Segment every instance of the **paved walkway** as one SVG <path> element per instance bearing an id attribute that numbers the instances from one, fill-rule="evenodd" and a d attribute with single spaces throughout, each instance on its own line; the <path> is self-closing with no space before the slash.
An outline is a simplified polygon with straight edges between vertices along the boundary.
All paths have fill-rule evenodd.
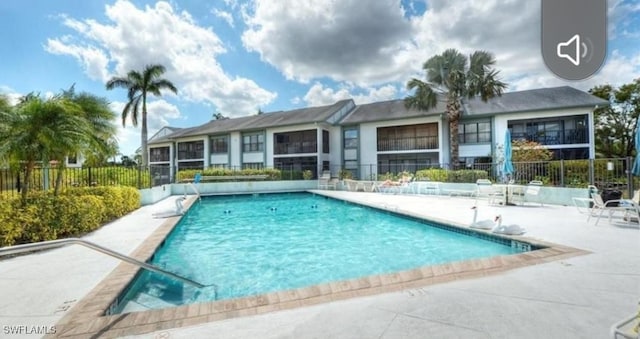
<path id="1" fill-rule="evenodd" d="M 616 219 L 611 225 L 604 218 L 596 227 L 573 207 L 531 205 L 527 206 L 489 207 L 483 200 L 479 205 L 479 219 L 488 219 L 502 213 L 505 224 L 515 223 L 526 228 L 528 237 L 589 250 L 591 254 L 539 265 L 520 268 L 496 275 L 459 281 L 399 292 L 352 299 L 254 316 L 238 318 L 140 336 L 144 338 L 166 337 L 173 338 L 215 337 L 220 338 L 426 338 L 607 338 L 612 324 L 636 311 L 640 290 L 640 230 L 626 227 Z M 77 246 L 0 261 L 0 325 L 51 326 L 64 315 L 64 308 L 87 293 L 116 266 L 117 261 Z M 444 220 L 468 224 L 471 220 L 474 200 L 463 198 L 391 195 L 345 192 L 329 192 L 337 197 L 359 201 L 393 210 L 402 210 Z M 151 218 L 151 213 L 171 209 L 173 197 L 152 206 L 145 207 L 91 235 L 87 239 L 128 254 L 163 221 Z"/>

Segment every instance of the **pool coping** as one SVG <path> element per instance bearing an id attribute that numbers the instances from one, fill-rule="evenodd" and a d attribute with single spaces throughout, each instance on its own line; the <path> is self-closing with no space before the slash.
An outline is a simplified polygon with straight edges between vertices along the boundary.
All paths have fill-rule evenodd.
<path id="1" fill-rule="evenodd" d="M 516 268 L 559 260 L 590 253 L 584 250 L 519 236 L 503 236 L 498 237 L 510 239 L 544 248 L 535 251 L 421 267 L 405 271 L 376 275 L 241 298 L 185 305 L 162 309 L 111 315 L 104 315 L 121 293 L 125 291 L 139 270 L 137 266 L 122 262 L 104 279 L 69 311 L 56 325 L 56 333 L 45 337 L 67 338 L 112 337 L 143 334 L 166 329 L 195 325 L 225 319 L 265 313 L 363 296 L 367 296 L 421 287 L 463 279 L 492 275 Z M 148 260 L 180 220 L 179 216 L 169 218 L 129 255 L 141 261 Z M 396 206 L 367 203 L 358 200 L 341 197 L 342 200 L 411 217 L 469 230 L 466 226 L 405 211 Z M 197 198 L 191 195 L 185 204 L 185 209 L 190 208 Z M 471 230 L 475 233 L 496 235 L 488 231 Z M 314 194 L 324 194 L 314 190 Z"/>

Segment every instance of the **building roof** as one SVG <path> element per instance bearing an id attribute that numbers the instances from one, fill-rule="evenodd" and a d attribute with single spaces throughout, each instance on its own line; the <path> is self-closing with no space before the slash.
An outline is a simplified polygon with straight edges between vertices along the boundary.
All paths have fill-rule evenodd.
<path id="1" fill-rule="evenodd" d="M 355 106 L 352 99 L 342 100 L 331 105 L 303 108 L 287 111 L 280 111 L 229 119 L 213 120 L 201 125 L 189 128 L 164 127 L 174 129 L 171 134 L 155 137 L 148 144 L 157 144 L 174 140 L 178 138 L 226 133 L 234 131 L 247 131 L 275 127 L 323 122 L 324 123 L 346 125 L 368 122 L 403 119 L 438 115 L 444 113 L 446 109 L 446 99 L 441 95 L 435 108 L 427 110 L 407 109 L 402 99 L 371 103 Z M 495 97 L 485 102 L 478 98 L 463 100 L 463 114 L 469 117 L 529 111 L 535 111 L 584 107 L 590 108 L 608 105 L 607 101 L 568 86 L 503 93 L 501 97 Z"/>
<path id="2" fill-rule="evenodd" d="M 213 120 L 202 125 L 190 128 L 185 128 L 164 137 L 148 143 L 153 144 L 169 141 L 176 138 L 183 137 L 215 134 L 220 133 L 226 133 L 234 131 L 248 131 L 254 129 L 262 129 L 270 127 L 305 124 L 309 123 L 326 122 L 333 117 L 336 113 L 340 113 L 346 109 L 350 110 L 353 106 L 353 99 L 345 99 L 337 102 L 331 105 L 304 108 L 287 111 L 279 111 L 250 116 L 236 118 L 217 120 Z"/>
<path id="3" fill-rule="evenodd" d="M 568 86 L 563 87 L 545 88 L 504 93 L 502 96 L 492 98 L 485 103 L 480 98 L 466 99 L 463 102 L 464 115 L 471 116 L 490 115 L 528 111 L 536 111 L 554 109 L 564 109 L 569 108 L 602 106 L 609 105 L 609 102 L 585 92 L 576 89 Z"/>
<path id="4" fill-rule="evenodd" d="M 435 115 L 440 114 L 445 112 L 446 104 L 443 97 L 434 108 L 424 111 L 411 108 L 411 109 L 406 108 L 405 104 L 403 99 L 371 103 L 367 104 L 359 105 L 347 116 L 339 123 L 342 125 L 387 120 L 402 119 Z"/>

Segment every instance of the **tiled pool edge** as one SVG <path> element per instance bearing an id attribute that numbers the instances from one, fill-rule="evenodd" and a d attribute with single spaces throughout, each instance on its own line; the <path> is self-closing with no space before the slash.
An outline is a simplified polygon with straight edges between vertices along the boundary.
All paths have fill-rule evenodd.
<path id="1" fill-rule="evenodd" d="M 357 297 L 397 291 L 457 280 L 494 274 L 515 268 L 558 260 L 589 253 L 585 251 L 565 246 L 519 237 L 510 238 L 545 248 L 537 251 L 423 267 L 401 272 L 372 276 L 243 298 L 179 306 L 171 308 L 107 316 L 103 315 L 117 296 L 126 288 L 139 269 L 131 264 L 122 263 L 115 269 L 60 320 L 56 326 L 57 334 L 47 337 L 75 338 L 96 336 L 107 337 L 142 334 L 165 329 L 199 324 L 224 319 L 269 312 Z M 178 217 L 169 218 L 130 255 L 145 262 L 162 243 L 178 222 Z M 396 209 L 390 211 L 424 220 L 424 216 Z M 361 201 L 343 199 L 350 202 L 377 208 L 382 207 L 372 204 L 366 204 Z M 187 208 L 193 204 L 195 196 L 187 201 Z M 439 223 L 452 223 L 442 220 L 432 220 Z"/>

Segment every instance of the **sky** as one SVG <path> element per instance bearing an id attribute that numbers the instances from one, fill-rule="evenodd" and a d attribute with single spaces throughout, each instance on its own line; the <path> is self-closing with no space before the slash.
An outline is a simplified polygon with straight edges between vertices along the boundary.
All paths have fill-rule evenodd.
<path id="1" fill-rule="evenodd" d="M 140 70 L 147 64 L 162 64 L 168 69 L 164 76 L 178 87 L 178 95 L 167 92 L 161 97 L 152 97 L 148 106 L 149 136 L 164 126 L 188 127 L 206 123 L 218 112 L 231 117 L 329 104 L 351 97 L 357 104 L 403 98 L 409 95 L 404 85 L 413 77 L 424 79 L 421 66 L 428 58 L 449 48 L 455 48 L 467 55 L 478 49 L 489 51 L 495 55 L 502 80 L 508 84 L 508 91 L 567 85 L 584 90 L 600 84 L 622 85 L 640 77 L 640 1 L 608 0 L 608 45 L 606 63 L 592 78 L 570 83 L 555 77 L 544 65 L 540 49 L 541 1 L 507 0 L 237 0 L 129 1 L 25 0 L 0 2 L 0 92 L 14 99 L 31 92 L 52 95 L 75 84 L 75 89 L 107 98 L 117 115 L 118 137 L 121 154 L 132 155 L 140 144 L 140 130 L 127 121 L 125 128 L 119 117 L 126 100 L 126 91 L 121 89 L 106 91 L 104 83 L 113 76 L 124 76 L 130 69 Z"/>

